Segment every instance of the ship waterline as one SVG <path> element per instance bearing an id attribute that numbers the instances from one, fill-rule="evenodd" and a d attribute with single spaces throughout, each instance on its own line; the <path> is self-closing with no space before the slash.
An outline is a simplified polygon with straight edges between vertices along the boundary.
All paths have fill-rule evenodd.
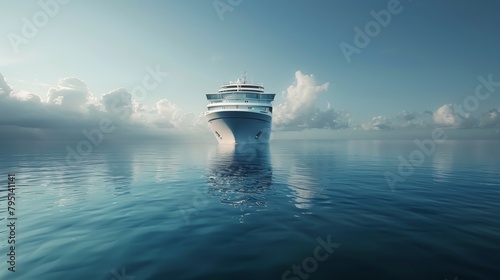
<path id="1" fill-rule="evenodd" d="M 271 102 L 274 100 L 275 94 L 264 93 L 264 88 L 261 84 L 251 83 L 247 83 L 245 76 L 234 82 L 222 85 L 217 94 L 206 94 L 209 103 L 205 116 L 214 135 L 219 143 L 268 143 L 271 135 L 272 115 L 273 108 Z"/>

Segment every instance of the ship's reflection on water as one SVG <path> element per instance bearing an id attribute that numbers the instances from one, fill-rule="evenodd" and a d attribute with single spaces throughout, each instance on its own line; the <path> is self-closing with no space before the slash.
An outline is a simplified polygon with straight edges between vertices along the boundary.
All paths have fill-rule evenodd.
<path id="1" fill-rule="evenodd" d="M 272 169 L 270 163 L 270 151 L 269 144 L 220 144 L 209 154 L 208 173 L 208 191 L 210 196 L 219 196 L 222 204 L 243 208 L 252 207 L 263 207 L 267 206 L 265 196 L 265 192 L 270 189 L 272 182 Z"/>

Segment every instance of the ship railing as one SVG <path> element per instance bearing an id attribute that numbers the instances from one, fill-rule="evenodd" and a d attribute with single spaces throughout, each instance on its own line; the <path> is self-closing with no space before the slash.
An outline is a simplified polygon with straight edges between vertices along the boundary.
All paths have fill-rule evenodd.
<path id="1" fill-rule="evenodd" d="M 263 84 L 259 82 L 250 82 L 252 83 L 245 82 L 247 83 L 237 82 L 238 81 L 235 82 L 231 81 L 227 83 L 224 83 L 220 86 L 226 86 L 235 85 L 233 86 L 240 85 L 238 86 L 246 85 L 259 86 L 263 87 Z"/>

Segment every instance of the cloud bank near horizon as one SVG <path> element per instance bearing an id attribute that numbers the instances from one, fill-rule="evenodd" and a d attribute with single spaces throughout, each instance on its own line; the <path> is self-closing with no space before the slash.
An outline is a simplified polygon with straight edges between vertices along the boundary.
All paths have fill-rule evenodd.
<path id="1" fill-rule="evenodd" d="M 56 86 L 49 89 L 45 98 L 28 91 L 13 89 L 0 72 L 0 125 L 9 131 L 30 138 L 49 139 L 74 134 L 80 134 L 82 130 L 98 126 L 100 121 L 109 120 L 117 128 L 115 132 L 139 133 L 143 137 L 154 135 L 172 135 L 179 132 L 192 132 L 201 131 L 208 132 L 207 124 L 203 117 L 203 111 L 198 114 L 184 111 L 173 102 L 167 99 L 158 100 L 151 108 L 134 99 L 131 93 L 126 88 L 118 88 L 100 96 L 95 96 L 83 81 L 75 77 L 61 78 Z M 487 128 L 500 128 L 500 108 L 493 108 L 478 116 L 465 114 L 452 104 L 446 104 L 434 111 L 416 112 L 403 111 L 393 117 L 377 116 L 367 122 L 360 124 L 353 124 L 349 113 L 332 108 L 328 101 L 324 110 L 318 106 L 320 96 L 329 90 L 329 83 L 318 84 L 313 75 L 304 74 L 300 71 L 295 71 L 294 82 L 282 93 L 283 101 L 275 106 L 273 121 L 273 130 L 298 131 L 309 129 L 338 130 L 336 129 L 373 130 L 392 130 L 431 129 L 437 127 L 456 129 Z"/>
<path id="2" fill-rule="evenodd" d="M 453 104 L 444 104 L 435 111 L 426 111 L 421 113 L 402 111 L 392 118 L 388 118 L 384 116 L 378 116 L 373 118 L 368 122 L 361 124 L 360 128 L 364 130 L 390 130 L 427 129 L 432 129 L 437 127 L 441 128 L 456 129 L 470 129 L 493 128 L 500 128 L 500 107 L 491 109 L 487 112 L 475 117 L 468 113 L 464 114 Z"/>
<path id="3" fill-rule="evenodd" d="M 173 128 L 178 128 L 186 131 L 200 129 L 206 125 L 199 116 L 189 113 L 185 113 L 168 99 L 159 100 L 152 109 L 132 99 L 132 95 L 127 89 L 118 88 L 99 97 L 95 96 L 83 81 L 75 77 L 63 78 L 59 80 L 57 85 L 49 89 L 45 99 L 39 95 L 21 90 L 13 90 L 5 80 L 2 74 L 0 74 L 0 126 L 22 130 L 31 129 L 34 137 L 45 138 L 51 138 L 50 135 L 72 134 L 80 132 L 84 129 L 98 126 L 101 119 L 110 120 L 117 131 L 138 130 L 153 134 L 169 133 L 164 129 Z"/>

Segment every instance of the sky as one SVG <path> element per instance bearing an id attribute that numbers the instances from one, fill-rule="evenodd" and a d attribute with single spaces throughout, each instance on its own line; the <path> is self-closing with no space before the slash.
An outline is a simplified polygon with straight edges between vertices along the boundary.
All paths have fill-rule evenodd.
<path id="1" fill-rule="evenodd" d="M 59 137 L 100 127 L 100 120 L 110 120 L 114 129 L 139 137 L 147 135 L 179 135 L 190 130 L 211 136 L 203 116 L 207 103 L 205 94 L 217 91 L 221 84 L 236 79 L 245 71 L 249 79 L 263 83 L 267 92 L 276 93 L 273 129 L 286 137 L 308 134 L 328 138 L 340 134 L 350 138 L 365 131 L 380 136 L 384 132 L 413 137 L 414 131 L 440 128 L 462 133 L 469 138 L 485 136 L 500 139 L 500 41 L 498 34 L 500 2 L 492 0 L 475 1 L 455 0 L 430 1 L 390 0 L 361 1 L 247 0 L 150 1 L 44 0 L 34 1 L 0 0 L 0 125 L 10 138 L 36 138 Z"/>

